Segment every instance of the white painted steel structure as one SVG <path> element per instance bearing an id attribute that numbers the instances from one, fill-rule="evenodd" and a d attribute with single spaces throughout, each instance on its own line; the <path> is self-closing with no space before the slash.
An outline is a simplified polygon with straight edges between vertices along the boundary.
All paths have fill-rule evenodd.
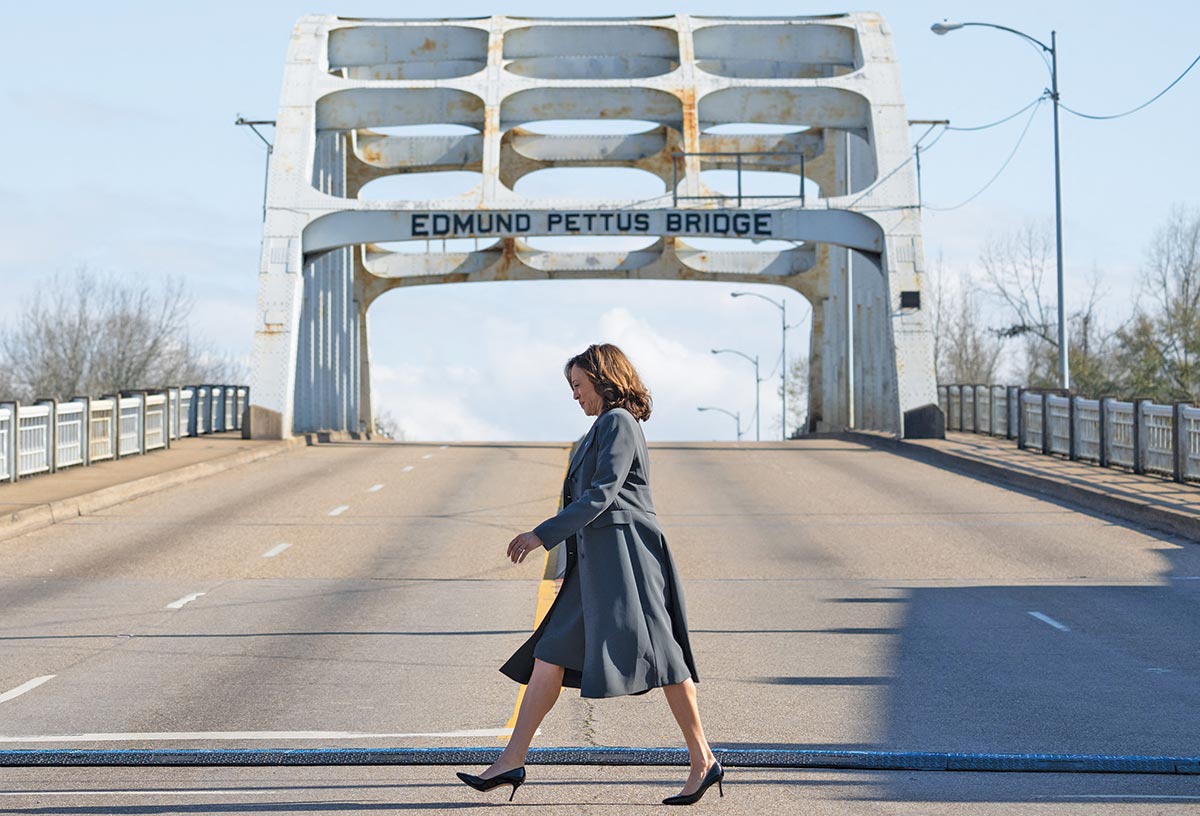
<path id="1" fill-rule="evenodd" d="M 1200 481 L 1200 407 L 1186 404 L 1157 404 L 1144 399 L 1130 402 L 1108 398 L 1096 399 L 1025 390 L 1010 386 L 980 385 L 938 385 L 939 401 L 946 420 L 946 430 L 985 433 L 1015 439 L 1021 448 L 1096 463 L 1102 466 L 1117 465 L 1142 473 L 1152 473 L 1184 481 Z"/>
<path id="2" fill-rule="evenodd" d="M 0 482 L 15 481 L 21 477 L 169 448 L 170 440 L 207 433 L 240 430 L 250 391 L 246 386 L 186 386 L 100 398 L 78 397 L 68 402 L 44 401 L 34 404 L 0 403 Z"/>
<path id="3" fill-rule="evenodd" d="M 783 18 L 536 19 L 504 17 L 456 20 L 391 20 L 306 16 L 296 24 L 289 50 L 268 181 L 254 352 L 252 434 L 281 435 L 310 430 L 369 430 L 372 424 L 366 318 L 370 304 L 389 289 L 417 285 L 501 280 L 616 278 L 774 283 L 799 291 L 813 304 L 809 410 L 813 430 L 860 427 L 903 433 L 906 411 L 936 404 L 931 335 L 920 306 L 901 308 L 900 292 L 919 298 L 924 262 L 908 127 L 890 33 L 880 15 L 857 13 Z M 518 179 L 539 170 L 564 167 L 633 167 L 657 176 L 664 190 L 655 198 L 552 201 L 526 198 L 513 191 Z M 428 200 L 366 200 L 359 192 L 379 177 L 452 171 L 477 172 L 479 184 L 460 195 Z M 548 236 L 639 236 L 647 246 L 633 251 L 543 251 L 527 239 Z M 534 123 L 608 119 L 642 122 L 628 134 L 544 135 Z M 793 174 L 797 198 L 755 197 L 739 189 L 743 171 Z M 723 251 L 695 246 L 700 238 L 788 241 L 783 250 L 760 253 L 744 240 Z M 714 190 L 711 171 L 737 170 L 738 194 Z M 448 242 L 470 243 L 465 251 L 436 251 Z M 801 198 L 804 180 L 819 191 Z M 413 129 L 441 124 L 436 134 Z"/>

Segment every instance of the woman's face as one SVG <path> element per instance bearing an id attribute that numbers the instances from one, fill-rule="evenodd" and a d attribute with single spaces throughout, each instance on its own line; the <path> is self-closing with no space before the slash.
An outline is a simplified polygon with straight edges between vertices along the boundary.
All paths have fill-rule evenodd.
<path id="1" fill-rule="evenodd" d="M 587 416 L 597 416 L 603 411 L 603 400 L 585 371 L 575 364 L 570 370 L 569 376 L 573 397 L 579 404 Z"/>

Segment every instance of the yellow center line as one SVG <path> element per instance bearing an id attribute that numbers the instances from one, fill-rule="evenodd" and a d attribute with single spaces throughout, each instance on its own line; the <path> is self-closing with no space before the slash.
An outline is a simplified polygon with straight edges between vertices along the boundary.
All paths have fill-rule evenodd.
<path id="1" fill-rule="evenodd" d="M 542 621 L 553 602 L 558 590 L 558 584 L 557 580 L 543 578 L 539 584 L 537 603 L 533 627 L 534 632 Z M 514 728 L 526 688 L 526 685 L 520 685 L 512 715 L 504 727 L 509 730 Z M 551 570 L 551 553 L 547 552 L 544 558 L 544 572 Z M 509 737 L 505 735 L 497 738 L 506 741 Z"/>
<path id="2" fill-rule="evenodd" d="M 539 584 L 536 608 L 532 632 L 537 630 L 555 599 L 560 583 L 554 577 L 557 561 L 555 549 L 545 552 L 543 564 L 543 577 Z M 504 728 L 510 731 L 514 728 L 526 688 L 520 684 L 512 715 Z M 569 452 L 567 465 L 564 471 L 563 481 L 565 481 L 571 457 Z M 509 740 L 509 735 L 497 736 L 498 740 L 505 741 Z M 574 445 L 569 451 L 574 453 Z"/>

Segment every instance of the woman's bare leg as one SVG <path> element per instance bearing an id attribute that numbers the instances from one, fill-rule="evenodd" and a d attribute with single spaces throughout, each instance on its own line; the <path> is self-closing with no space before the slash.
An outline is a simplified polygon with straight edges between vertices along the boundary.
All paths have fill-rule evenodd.
<path id="1" fill-rule="evenodd" d="M 688 779 L 680 793 L 686 795 L 696 791 L 706 772 L 717 761 L 705 737 L 698 709 L 694 682 L 690 678 L 680 683 L 662 687 L 672 712 L 682 732 L 689 753 L 690 771 Z"/>
<path id="2" fill-rule="evenodd" d="M 523 766 L 532 740 L 541 722 L 554 705 L 561 692 L 564 668 L 535 658 L 531 680 L 526 688 L 511 737 L 498 759 L 479 776 L 489 778 L 497 774 Z"/>

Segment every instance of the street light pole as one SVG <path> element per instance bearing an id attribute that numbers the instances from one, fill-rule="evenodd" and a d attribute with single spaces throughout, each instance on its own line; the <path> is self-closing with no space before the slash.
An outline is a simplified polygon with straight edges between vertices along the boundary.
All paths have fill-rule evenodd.
<path id="1" fill-rule="evenodd" d="M 763 295 L 752 292 L 732 292 L 731 297 L 751 296 L 762 299 L 776 306 L 781 312 L 781 425 L 781 434 L 784 441 L 788 438 L 787 429 L 787 368 L 786 343 L 787 322 L 786 317 L 786 300 L 778 301 Z"/>
<path id="2" fill-rule="evenodd" d="M 719 407 L 703 406 L 696 409 L 701 412 L 708 411 L 715 411 L 723 413 L 735 419 L 736 435 L 736 440 L 740 442 L 743 434 L 740 422 L 740 412 L 735 413 Z"/>
<path id="3" fill-rule="evenodd" d="M 1060 388 L 1068 392 L 1070 388 L 1070 379 L 1068 359 L 1069 350 L 1064 308 L 1064 290 L 1063 257 L 1061 187 L 1059 125 L 1059 96 L 1057 78 L 1057 65 L 1056 32 L 1052 30 L 1050 47 L 1052 84 L 1054 150 L 1056 221 L 1057 284 L 1059 357 L 1059 370 Z"/>
<path id="4" fill-rule="evenodd" d="M 1057 60 L 1056 31 L 1051 31 L 1051 42 L 1049 46 L 1037 39 L 1021 31 L 1001 25 L 981 22 L 942 22 L 931 25 L 933 33 L 940 35 L 968 26 L 989 27 L 1012 33 L 1039 47 L 1050 55 L 1051 88 L 1049 93 L 1053 103 L 1054 167 L 1055 183 L 1056 259 L 1058 337 L 1059 355 L 1059 387 L 1064 390 L 1070 390 L 1069 350 L 1065 317 L 1061 185 L 1059 122 L 1059 110 L 1060 104 L 1057 77 Z"/>
<path id="5" fill-rule="evenodd" d="M 256 127 L 268 125 L 273 127 L 277 124 L 275 120 L 247 120 L 239 115 L 235 121 L 235 126 L 248 126 L 265 145 L 267 149 L 267 156 L 264 174 L 263 215 L 263 221 L 265 221 L 267 202 L 267 192 L 269 177 L 270 163 L 273 152 L 273 143 L 266 138 Z"/>
<path id="6" fill-rule="evenodd" d="M 755 412 L 756 434 L 756 441 L 761 441 L 760 432 L 759 386 L 761 382 L 759 375 L 759 360 L 758 356 L 751 357 L 739 351 L 731 349 L 713 349 L 712 354 L 727 353 L 731 353 L 742 357 L 752 363 L 754 367 L 755 377 Z"/>

